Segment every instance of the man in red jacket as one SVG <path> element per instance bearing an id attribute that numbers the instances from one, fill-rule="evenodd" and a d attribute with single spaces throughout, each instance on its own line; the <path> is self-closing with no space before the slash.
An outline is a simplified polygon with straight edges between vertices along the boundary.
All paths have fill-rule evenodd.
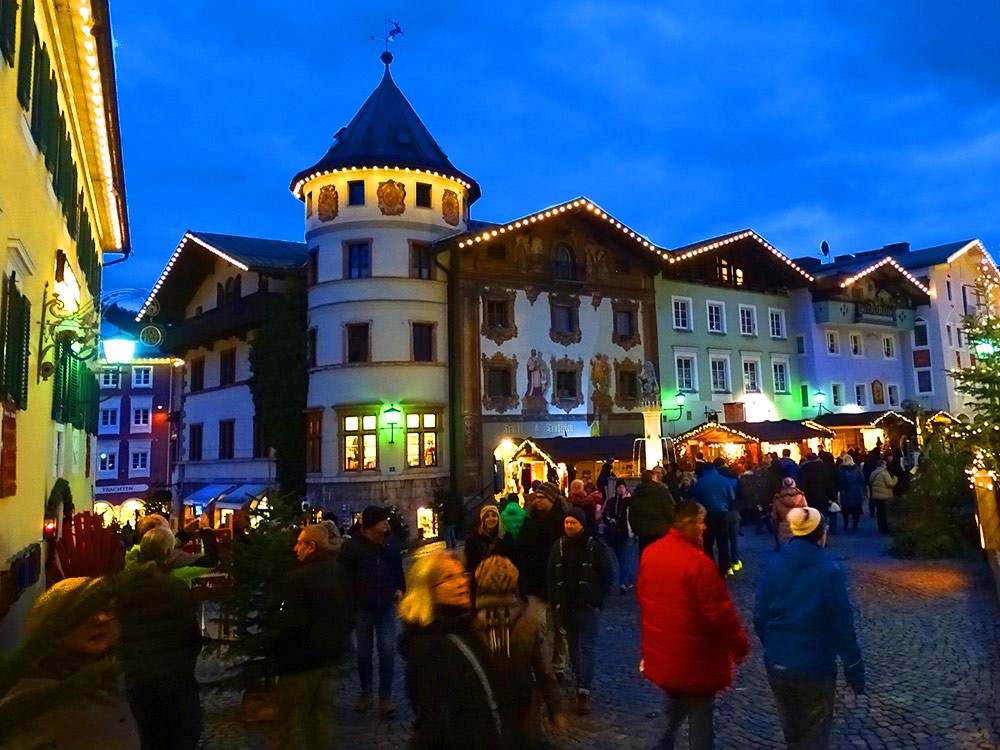
<path id="1" fill-rule="evenodd" d="M 649 546 L 641 558 L 637 588 L 641 611 L 642 670 L 645 677 L 661 687 L 667 695 L 667 728 L 657 747 L 663 750 L 673 750 L 679 726 L 689 716 L 691 750 L 709 750 L 714 747 L 713 713 L 715 696 L 733 683 L 733 664 L 741 663 L 749 653 L 749 640 L 731 604 L 725 584 L 712 559 L 703 553 L 702 540 L 705 529 L 705 509 L 696 502 L 685 502 L 678 506 L 670 533 Z"/>

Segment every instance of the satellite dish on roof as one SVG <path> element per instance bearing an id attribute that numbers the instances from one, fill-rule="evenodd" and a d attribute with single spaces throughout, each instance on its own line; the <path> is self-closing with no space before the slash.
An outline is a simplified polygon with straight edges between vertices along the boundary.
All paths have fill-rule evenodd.
<path id="1" fill-rule="evenodd" d="M 830 248 L 828 243 L 825 239 L 821 244 L 821 251 L 824 257 L 829 257 L 830 253 Z"/>

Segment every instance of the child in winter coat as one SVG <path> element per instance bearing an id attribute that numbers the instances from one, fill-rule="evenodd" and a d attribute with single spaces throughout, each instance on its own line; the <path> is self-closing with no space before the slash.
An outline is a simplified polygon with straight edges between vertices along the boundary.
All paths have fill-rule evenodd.
<path id="1" fill-rule="evenodd" d="M 794 477 L 785 477 L 782 482 L 782 488 L 775 494 L 772 505 L 772 520 L 775 531 L 776 549 L 780 549 L 780 546 L 790 540 L 792 536 L 787 519 L 788 512 L 794 508 L 804 508 L 808 506 L 805 496 L 797 486 Z"/>

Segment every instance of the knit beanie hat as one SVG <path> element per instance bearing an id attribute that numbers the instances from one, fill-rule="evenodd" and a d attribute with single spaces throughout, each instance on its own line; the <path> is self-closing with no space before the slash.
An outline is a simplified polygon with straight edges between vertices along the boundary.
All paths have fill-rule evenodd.
<path id="1" fill-rule="evenodd" d="M 36 601 L 26 619 L 25 626 L 25 637 L 29 640 L 56 622 L 63 622 L 66 626 L 63 632 L 67 633 L 84 622 L 92 615 L 110 606 L 110 587 L 102 578 L 75 577 L 61 580 L 42 594 Z"/>
<path id="2" fill-rule="evenodd" d="M 485 518 L 486 514 L 490 512 L 494 513 L 499 517 L 499 509 L 497 505 L 493 503 L 487 503 L 480 507 L 479 517 L 481 525 Z"/>
<path id="3" fill-rule="evenodd" d="M 851 466 L 855 463 L 853 458 L 850 454 L 846 454 L 842 457 L 841 462 L 843 466 Z"/>
<path id="4" fill-rule="evenodd" d="M 362 527 L 366 529 L 376 525 L 384 521 L 388 520 L 390 514 L 386 508 L 380 506 L 370 505 L 362 511 Z"/>
<path id="5" fill-rule="evenodd" d="M 507 505 L 501 513 L 501 522 L 504 528 L 507 532 L 515 541 L 519 539 L 521 530 L 523 526 L 525 517 L 525 510 L 516 502 Z"/>
<path id="6" fill-rule="evenodd" d="M 492 555 L 481 562 L 475 571 L 476 591 L 476 608 L 495 606 L 509 603 L 510 597 L 518 595 L 518 587 L 519 575 L 517 567 L 506 557 L 499 555 Z"/>
<path id="7" fill-rule="evenodd" d="M 577 520 L 581 525 L 586 526 L 586 517 L 582 508 L 576 506 L 572 506 L 566 511 L 565 517 L 571 517 Z"/>
<path id="8" fill-rule="evenodd" d="M 553 483 L 543 482 L 534 490 L 535 494 L 546 498 L 555 505 L 559 505 L 562 499 L 562 495 L 559 490 Z"/>
<path id="9" fill-rule="evenodd" d="M 790 477 L 785 477 L 782 481 L 782 486 L 785 488 L 796 488 L 796 483 L 794 478 Z"/>
<path id="10" fill-rule="evenodd" d="M 808 536 L 825 524 L 822 513 L 814 508 L 807 507 L 803 508 L 794 508 L 789 511 L 787 515 L 787 520 L 792 535 L 797 537 Z"/>

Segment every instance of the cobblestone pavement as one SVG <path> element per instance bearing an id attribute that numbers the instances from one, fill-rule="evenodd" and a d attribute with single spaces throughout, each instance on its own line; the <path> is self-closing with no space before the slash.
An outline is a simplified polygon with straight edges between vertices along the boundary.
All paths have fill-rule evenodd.
<path id="1" fill-rule="evenodd" d="M 885 540 L 874 535 L 873 522 L 858 534 L 833 536 L 828 548 L 848 569 L 868 675 L 868 695 L 856 698 L 844 684 L 838 684 L 833 748 L 880 750 L 923 748 L 930 750 L 994 749 L 1000 746 L 1000 663 L 997 658 L 1000 615 L 987 565 L 978 561 L 898 561 L 885 555 Z M 570 734 L 552 742 L 557 748 L 652 748 L 662 729 L 662 693 L 638 675 L 639 621 L 636 597 L 615 592 L 603 616 L 598 645 L 598 664 L 592 716 L 571 718 Z M 739 671 L 733 688 L 718 699 L 716 713 L 717 748 L 783 748 L 774 703 L 767 685 L 758 641 L 751 635 L 755 651 Z M 336 716 L 341 748 L 406 748 L 411 720 L 401 684 L 401 665 L 397 665 L 397 718 L 387 722 L 352 712 L 357 686 L 354 678 L 343 685 Z M 237 719 L 239 696 L 226 694 L 206 697 L 206 750 L 272 748 L 273 726 L 246 726 Z M 745 568 L 729 587 L 748 632 L 757 575 L 772 546 L 770 540 L 747 529 L 741 540 Z M 686 749 L 686 736 L 677 745 Z"/>

